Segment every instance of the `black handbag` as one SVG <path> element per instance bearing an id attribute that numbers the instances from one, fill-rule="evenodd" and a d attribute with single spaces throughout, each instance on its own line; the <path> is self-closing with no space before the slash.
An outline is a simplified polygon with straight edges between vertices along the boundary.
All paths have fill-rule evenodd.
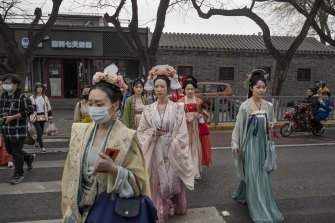
<path id="1" fill-rule="evenodd" d="M 134 175 L 136 182 L 140 192 L 140 195 L 129 198 L 125 198 L 119 197 L 118 193 L 108 193 L 104 192 L 98 195 L 93 205 L 90 209 L 88 216 L 85 223 L 120 223 L 124 222 L 131 223 L 155 223 L 157 219 L 157 211 L 149 197 L 143 194 L 138 182 L 136 175 Z"/>

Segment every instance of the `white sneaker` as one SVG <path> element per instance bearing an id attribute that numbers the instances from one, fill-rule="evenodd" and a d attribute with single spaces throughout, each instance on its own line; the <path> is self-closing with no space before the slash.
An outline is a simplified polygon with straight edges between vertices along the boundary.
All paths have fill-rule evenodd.
<path id="1" fill-rule="evenodd" d="M 8 168 L 12 168 L 14 166 L 13 162 L 8 162 Z"/>
<path id="2" fill-rule="evenodd" d="M 45 148 L 43 147 L 41 148 L 42 152 L 42 153 L 46 153 L 47 152 Z"/>

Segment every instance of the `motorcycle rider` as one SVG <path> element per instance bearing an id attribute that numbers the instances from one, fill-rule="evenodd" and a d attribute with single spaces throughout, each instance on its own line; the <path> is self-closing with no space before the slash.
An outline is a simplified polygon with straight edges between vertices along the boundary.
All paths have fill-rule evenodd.
<path id="1" fill-rule="evenodd" d="M 312 109 L 313 121 L 315 125 L 316 131 L 320 132 L 323 131 L 324 127 L 322 123 L 319 121 L 321 120 L 319 116 L 318 112 L 320 105 L 320 103 L 317 92 L 315 88 L 308 88 L 307 91 L 307 97 L 302 102 L 309 103 Z"/>

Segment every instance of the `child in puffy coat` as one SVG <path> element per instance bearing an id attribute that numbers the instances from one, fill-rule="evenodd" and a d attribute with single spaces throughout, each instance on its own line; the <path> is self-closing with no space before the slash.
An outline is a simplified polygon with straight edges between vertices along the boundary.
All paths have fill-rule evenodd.
<path id="1" fill-rule="evenodd" d="M 331 93 L 328 91 L 322 93 L 322 100 L 320 100 L 320 106 L 318 111 L 318 115 L 320 119 L 320 120 L 324 120 L 328 118 L 329 114 L 333 111 L 334 107 L 334 103 L 330 100 Z"/>

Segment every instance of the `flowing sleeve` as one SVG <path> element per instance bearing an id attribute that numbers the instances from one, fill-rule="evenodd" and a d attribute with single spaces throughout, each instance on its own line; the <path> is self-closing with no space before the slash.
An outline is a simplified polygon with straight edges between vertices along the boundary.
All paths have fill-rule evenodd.
<path id="1" fill-rule="evenodd" d="M 68 154 L 66 161 L 65 162 L 62 178 L 61 189 L 62 193 L 61 202 L 61 206 L 62 216 L 64 216 L 67 210 L 69 205 L 68 198 L 68 190 L 70 179 L 70 174 L 69 165 L 70 159 Z"/>
<path id="2" fill-rule="evenodd" d="M 128 182 L 131 186 L 133 190 L 135 195 L 139 195 L 139 190 L 138 186 L 139 186 L 144 194 L 150 196 L 150 193 L 149 180 L 147 172 L 145 168 L 145 161 L 137 137 L 135 136 L 131 147 L 124 161 L 123 166 L 128 170 L 130 175 L 129 174 Z M 137 185 L 134 175 L 135 175 L 139 183 L 139 185 Z"/>
<path id="3" fill-rule="evenodd" d="M 116 178 L 111 174 L 108 175 L 108 179 L 111 190 L 107 190 L 107 192 L 114 192 L 119 193 L 119 197 L 126 197 L 128 198 L 134 195 L 140 195 L 140 187 L 143 194 L 150 196 L 149 178 L 145 168 L 145 163 L 143 155 L 138 141 L 136 136 L 135 136 L 127 154 L 121 166 L 119 166 L 119 170 Z M 138 186 L 135 177 L 136 176 L 139 184 Z"/>
<path id="4" fill-rule="evenodd" d="M 243 116 L 243 112 L 242 107 L 244 106 L 240 106 L 236 119 L 236 121 L 235 126 L 233 130 L 232 135 L 231 147 L 234 149 L 241 149 L 240 146 L 240 135 L 242 122 Z"/>
<path id="5" fill-rule="evenodd" d="M 194 172 L 193 168 L 194 168 L 193 162 L 191 158 L 189 146 L 189 139 L 186 121 L 185 118 L 185 113 L 182 106 L 179 106 L 179 110 L 178 108 L 176 114 L 175 126 L 172 135 L 172 139 L 168 155 L 169 160 L 172 166 L 177 170 L 179 176 L 185 185 L 188 189 L 193 190 L 194 188 Z"/>
<path id="6" fill-rule="evenodd" d="M 122 118 L 122 123 L 129 128 L 131 128 L 131 113 L 132 101 L 133 101 L 132 97 L 130 97 L 126 100 L 125 104 Z"/>
<path id="7" fill-rule="evenodd" d="M 239 149 L 243 154 L 243 149 L 241 144 L 244 140 L 242 139 L 244 136 L 240 134 L 244 134 L 244 130 L 243 132 L 244 126 L 244 119 L 245 113 L 244 104 L 242 104 L 239 109 L 239 111 L 236 118 L 236 121 L 234 129 L 232 133 L 232 140 L 231 145 L 232 149 Z M 236 169 L 236 173 L 238 177 L 242 180 L 244 179 L 243 156 L 239 155 L 241 156 L 233 156 L 233 162 Z"/>
<path id="8" fill-rule="evenodd" d="M 80 122 L 81 118 L 80 108 L 79 104 L 82 102 L 77 102 L 74 112 L 74 122 Z"/>
<path id="9" fill-rule="evenodd" d="M 149 106 L 146 106 L 142 114 L 137 132 L 137 136 L 142 150 L 145 161 L 147 171 L 150 173 L 151 167 L 151 160 L 153 152 L 155 141 L 156 140 L 155 129 L 151 127 L 149 120 L 150 112 L 151 105 L 147 105 Z"/>
<path id="10" fill-rule="evenodd" d="M 269 108 L 269 112 L 268 110 L 269 116 L 269 122 L 272 127 L 276 122 L 277 122 L 274 111 L 274 107 L 272 103 L 268 102 Z"/>

